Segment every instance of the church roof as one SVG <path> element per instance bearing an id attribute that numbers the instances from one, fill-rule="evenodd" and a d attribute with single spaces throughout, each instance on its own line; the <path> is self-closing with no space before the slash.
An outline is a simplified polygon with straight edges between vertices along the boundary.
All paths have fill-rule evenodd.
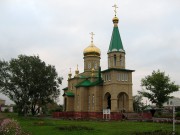
<path id="1" fill-rule="evenodd" d="M 102 80 L 98 80 L 94 82 L 92 82 L 89 80 L 85 80 L 81 82 L 74 87 L 88 87 L 93 86 L 100 85 L 104 82 Z"/>
<path id="2" fill-rule="evenodd" d="M 84 52 L 84 56 L 100 56 L 101 54 L 101 52 L 99 48 L 97 48 L 91 41 L 91 43 L 86 49 L 85 47 L 83 54 Z"/>
<path id="3" fill-rule="evenodd" d="M 92 32 L 90 33 L 91 35 L 91 43 L 88 47 L 84 49 L 84 56 L 96 56 L 100 57 L 101 53 L 100 49 L 95 46 L 93 42 L 93 36 L 96 35 Z"/>
<path id="4" fill-rule="evenodd" d="M 74 87 L 87 87 L 92 84 L 91 83 L 89 80 L 85 80 L 81 82 Z"/>
<path id="5" fill-rule="evenodd" d="M 70 92 L 65 92 L 63 95 L 63 96 L 74 97 L 74 93 Z"/>
<path id="6" fill-rule="evenodd" d="M 125 52 L 125 51 L 123 47 L 122 41 L 120 35 L 117 23 L 118 23 L 117 17 L 114 18 L 116 19 L 113 18 L 114 27 L 113 30 L 110 43 L 108 53 L 111 52 L 117 51 L 124 52 Z"/>
<path id="7" fill-rule="evenodd" d="M 66 87 L 61 90 L 68 90 L 68 87 Z"/>

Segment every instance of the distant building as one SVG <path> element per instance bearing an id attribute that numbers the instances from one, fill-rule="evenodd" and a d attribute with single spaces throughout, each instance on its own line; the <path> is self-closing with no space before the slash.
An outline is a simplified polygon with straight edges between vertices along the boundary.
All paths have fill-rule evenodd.
<path id="1" fill-rule="evenodd" d="M 0 100 L 0 113 L 2 110 L 2 106 L 6 105 L 5 104 L 5 100 L 1 99 Z"/>
<path id="2" fill-rule="evenodd" d="M 7 110 L 10 112 L 13 112 L 13 105 L 5 105 L 5 100 L 1 99 L 0 100 L 0 112 L 3 112 Z"/>
<path id="3" fill-rule="evenodd" d="M 9 112 L 13 112 L 13 106 L 12 106 L 5 105 L 1 106 L 1 112 L 5 112 L 7 110 Z"/>
<path id="4" fill-rule="evenodd" d="M 172 107 L 173 105 L 179 107 L 180 107 L 180 98 L 176 97 L 170 99 L 165 103 L 162 105 L 165 107 Z"/>
<path id="5" fill-rule="evenodd" d="M 0 106 L 5 105 L 5 100 L 1 99 L 0 100 Z"/>

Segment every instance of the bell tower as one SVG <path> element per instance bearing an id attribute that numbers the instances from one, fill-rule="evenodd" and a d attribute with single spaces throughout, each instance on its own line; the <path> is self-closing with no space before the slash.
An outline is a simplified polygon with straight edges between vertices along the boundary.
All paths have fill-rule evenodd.
<path id="1" fill-rule="evenodd" d="M 108 56 L 108 68 L 114 68 L 125 69 L 125 50 L 124 50 L 122 42 L 119 31 L 118 26 L 119 19 L 116 16 L 116 9 L 118 8 L 117 5 L 112 6 L 115 8 L 114 13 L 115 11 L 115 16 L 112 21 L 114 25 L 112 34 L 110 43 L 108 53 L 107 52 Z"/>

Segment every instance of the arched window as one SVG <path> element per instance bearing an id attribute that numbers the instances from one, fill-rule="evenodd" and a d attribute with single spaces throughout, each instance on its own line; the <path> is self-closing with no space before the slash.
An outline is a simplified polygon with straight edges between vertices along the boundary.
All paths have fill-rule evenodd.
<path id="1" fill-rule="evenodd" d="M 66 111 L 67 107 L 67 98 L 65 98 L 64 101 L 64 111 Z"/>
<path id="2" fill-rule="evenodd" d="M 120 56 L 120 66 L 124 65 L 123 64 L 123 60 L 121 54 Z"/>
<path id="3" fill-rule="evenodd" d="M 111 74 L 108 74 L 109 77 L 108 80 L 111 81 Z"/>
<path id="4" fill-rule="evenodd" d="M 94 102 L 95 104 L 94 93 L 92 96 L 92 108 L 94 111 Z"/>
<path id="5" fill-rule="evenodd" d="M 71 88 L 72 91 L 74 86 L 74 85 L 72 83 Z"/>
<path id="6" fill-rule="evenodd" d="M 108 67 L 110 67 L 110 59 L 108 59 Z"/>
<path id="7" fill-rule="evenodd" d="M 106 74 L 104 74 L 104 82 L 106 82 Z"/>
<path id="8" fill-rule="evenodd" d="M 114 66 L 116 66 L 116 55 L 114 55 Z"/>
<path id="9" fill-rule="evenodd" d="M 128 74 L 127 73 L 123 74 L 125 75 L 125 79 L 123 80 L 128 81 Z"/>
<path id="10" fill-rule="evenodd" d="M 90 96 L 89 94 L 88 103 L 88 110 L 90 110 Z"/>
<path id="11" fill-rule="evenodd" d="M 77 97 L 77 108 L 79 108 L 79 94 Z"/>

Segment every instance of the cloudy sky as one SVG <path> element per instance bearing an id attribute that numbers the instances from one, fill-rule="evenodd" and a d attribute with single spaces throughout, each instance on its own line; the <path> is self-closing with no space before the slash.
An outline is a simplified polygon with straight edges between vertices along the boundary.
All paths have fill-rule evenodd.
<path id="1" fill-rule="evenodd" d="M 153 70 L 161 69 L 161 71 L 165 71 L 176 84 L 180 84 L 180 4 L 180 0 L 97 0 L 26 0 L 0 0 L 0 59 L 9 60 L 16 57 L 21 54 L 30 55 L 39 55 L 41 59 L 47 63 L 55 66 L 60 76 L 63 76 L 64 80 L 61 88 L 66 87 L 67 83 L 67 75 L 69 71 L 69 68 L 72 68 L 73 74 L 77 64 L 79 65 L 79 70 L 83 73 L 83 51 L 90 43 L 90 32 L 95 32 L 94 42 L 97 47 L 101 49 L 101 63 L 102 69 L 107 69 L 107 52 L 113 28 L 112 18 L 114 17 L 114 12 L 112 6 L 116 2 L 118 6 L 117 15 L 119 19 L 119 29 L 125 50 L 126 50 L 126 68 L 136 70 L 133 75 L 133 95 L 137 94 L 137 90 L 141 90 L 140 84 L 140 80 L 147 75 L 151 74 Z M 180 98 L 180 92 L 172 94 Z M 7 99 L 1 93 L 0 98 Z M 62 103 L 62 96 L 60 99 L 60 103 Z"/>

